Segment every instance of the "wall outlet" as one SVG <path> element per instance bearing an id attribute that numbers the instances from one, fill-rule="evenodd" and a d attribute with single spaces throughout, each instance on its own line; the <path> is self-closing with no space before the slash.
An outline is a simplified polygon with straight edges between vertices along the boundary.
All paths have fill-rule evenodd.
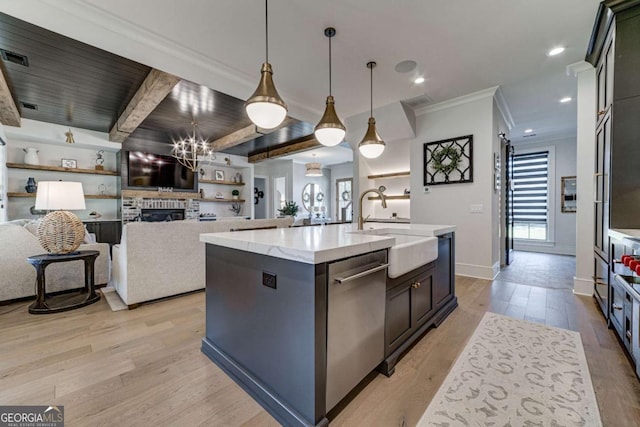
<path id="1" fill-rule="evenodd" d="M 424 188 L 424 194 L 429 194 L 430 192 L 430 188 L 426 186 Z"/>
<path id="2" fill-rule="evenodd" d="M 471 204 L 469 207 L 469 212 L 473 214 L 476 214 L 483 213 L 483 205 L 481 204 Z"/>

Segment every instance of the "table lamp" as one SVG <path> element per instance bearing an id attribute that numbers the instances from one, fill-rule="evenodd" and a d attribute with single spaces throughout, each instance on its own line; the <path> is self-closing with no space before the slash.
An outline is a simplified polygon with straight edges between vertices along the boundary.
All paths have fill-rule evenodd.
<path id="1" fill-rule="evenodd" d="M 85 233 L 83 224 L 77 216 L 67 210 L 86 210 L 82 183 L 59 181 L 44 182 L 40 181 L 38 185 L 36 197 L 35 209 L 51 211 L 41 221 L 37 231 L 39 240 L 44 249 L 51 254 L 66 254 L 75 251 L 84 240 Z"/>

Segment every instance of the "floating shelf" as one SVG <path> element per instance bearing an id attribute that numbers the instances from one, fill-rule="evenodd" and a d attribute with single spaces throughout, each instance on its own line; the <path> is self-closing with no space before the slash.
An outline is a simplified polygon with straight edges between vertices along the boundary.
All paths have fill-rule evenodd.
<path id="1" fill-rule="evenodd" d="M 244 182 L 222 181 L 224 180 L 209 180 L 203 179 L 199 181 L 199 183 L 212 184 L 227 185 L 240 186 L 244 186 L 245 184 Z"/>
<path id="2" fill-rule="evenodd" d="M 410 199 L 410 195 L 388 195 L 390 196 L 385 196 L 385 199 L 388 200 L 393 200 Z M 380 197 L 378 196 L 370 196 L 369 195 L 368 200 L 380 200 Z"/>
<path id="3" fill-rule="evenodd" d="M 18 169 L 40 170 L 44 171 L 63 172 L 75 173 L 90 174 L 98 175 L 119 176 L 119 173 L 116 171 L 102 170 L 89 169 L 69 168 L 52 166 L 34 165 L 11 163 L 6 163 L 7 168 Z"/>
<path id="4" fill-rule="evenodd" d="M 16 192 L 8 192 L 7 195 L 8 197 L 27 198 L 32 198 L 36 197 L 36 193 Z M 85 199 L 119 199 L 120 197 L 121 196 L 113 195 L 84 195 Z"/>
<path id="5" fill-rule="evenodd" d="M 122 190 L 122 197 L 139 198 L 147 198 L 170 199 L 191 199 L 196 200 L 201 199 L 200 194 L 195 192 L 161 192 L 150 190 Z"/>
<path id="6" fill-rule="evenodd" d="M 239 203 L 243 203 L 246 201 L 243 199 L 235 199 L 237 200 L 231 199 L 222 199 L 208 198 L 207 198 L 200 199 L 200 202 L 209 202 L 228 203 L 233 203 L 237 202 Z"/>
<path id="7" fill-rule="evenodd" d="M 403 171 L 401 172 L 389 173 L 373 175 L 368 175 L 368 179 L 380 179 L 391 178 L 402 177 L 406 177 L 410 176 L 410 171 Z"/>

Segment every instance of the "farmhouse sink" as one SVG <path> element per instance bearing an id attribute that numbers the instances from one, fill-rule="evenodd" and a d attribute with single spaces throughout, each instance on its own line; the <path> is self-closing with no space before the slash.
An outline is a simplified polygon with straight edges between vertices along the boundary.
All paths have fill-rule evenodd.
<path id="1" fill-rule="evenodd" d="M 388 260 L 389 266 L 387 275 L 391 278 L 396 278 L 421 266 L 429 263 L 438 258 L 438 241 L 437 237 L 416 236 L 390 233 L 381 233 L 377 234 L 396 238 L 396 244 L 389 249 Z"/>

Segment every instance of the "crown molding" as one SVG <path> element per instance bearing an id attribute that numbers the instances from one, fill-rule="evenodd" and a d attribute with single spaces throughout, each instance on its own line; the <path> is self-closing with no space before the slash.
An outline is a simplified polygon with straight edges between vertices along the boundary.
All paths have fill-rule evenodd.
<path id="1" fill-rule="evenodd" d="M 489 88 L 451 99 L 434 104 L 428 105 L 414 109 L 416 117 L 429 113 L 454 107 L 494 96 L 499 87 L 500 86 L 494 86 Z"/>
<path id="2" fill-rule="evenodd" d="M 576 77 L 580 73 L 586 71 L 592 70 L 595 68 L 588 62 L 583 60 L 567 65 L 566 72 L 567 76 L 572 76 Z"/>
<path id="3" fill-rule="evenodd" d="M 511 130 L 514 126 L 514 121 L 512 116 L 508 105 L 506 100 L 500 87 L 499 86 L 495 92 L 494 98 L 496 102 L 497 107 L 501 114 L 509 130 Z"/>

